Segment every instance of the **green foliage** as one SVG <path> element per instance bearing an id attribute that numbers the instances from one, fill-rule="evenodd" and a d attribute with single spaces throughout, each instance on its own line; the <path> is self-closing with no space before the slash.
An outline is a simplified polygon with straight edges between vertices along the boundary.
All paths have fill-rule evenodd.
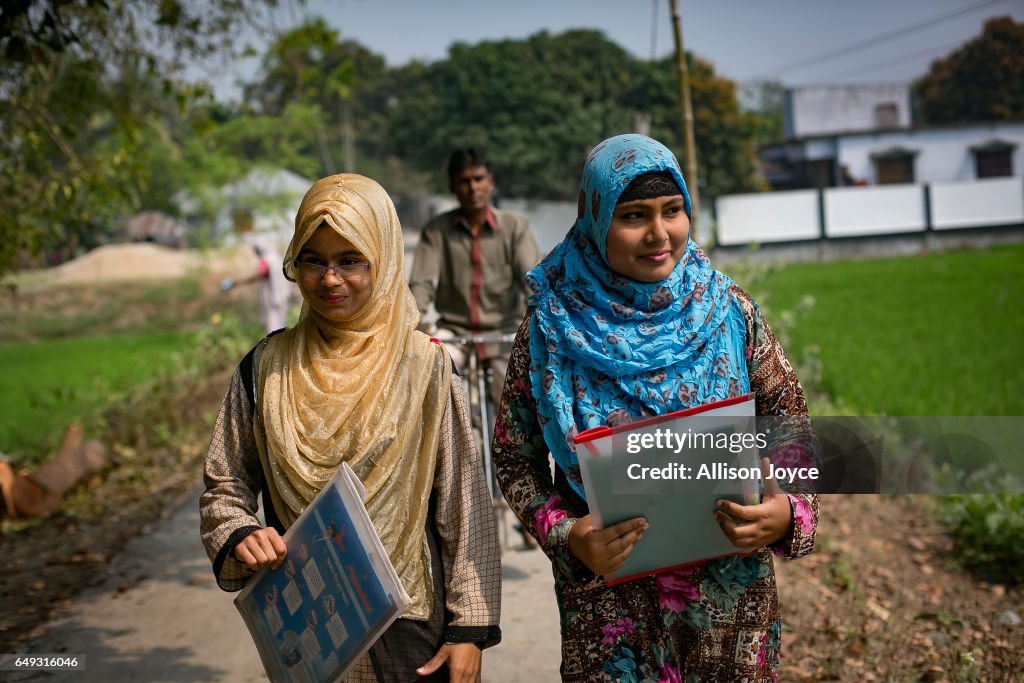
<path id="1" fill-rule="evenodd" d="M 185 60 L 208 57 L 229 48 L 234 42 L 225 39 L 238 19 L 248 19 L 253 7 L 276 0 L 213 0 L 199 5 L 173 0 L 165 0 L 158 5 L 140 0 L 97 2 L 86 0 L 28 0 L 6 4 L 0 15 L 0 118 L 3 122 L 0 143 L 0 276 L 15 267 L 23 257 L 51 246 L 98 243 L 111 231 L 116 217 L 137 208 L 149 178 L 142 152 L 146 129 L 161 127 L 161 113 L 168 108 L 181 107 L 203 92 L 176 80 Z"/>
<path id="2" fill-rule="evenodd" d="M 757 114 L 754 143 L 757 145 L 776 143 L 784 139 L 784 99 L 785 85 L 779 81 L 756 81 L 745 84 L 740 95 L 741 110 Z"/>
<path id="3" fill-rule="evenodd" d="M 194 335 L 189 346 L 176 350 L 172 357 L 176 376 L 202 377 L 211 368 L 222 367 L 226 364 L 241 359 L 254 343 L 253 329 L 235 314 L 214 314 L 209 324 L 203 326 Z"/>
<path id="4" fill-rule="evenodd" d="M 181 334 L 195 332 L 217 315 L 232 315 L 241 319 L 248 328 L 259 330 L 255 287 L 235 296 L 226 297 L 218 291 L 212 296 L 204 295 L 204 284 L 192 277 L 175 281 L 143 283 L 110 283 L 102 285 L 49 288 L 41 288 L 37 285 L 25 285 L 15 294 L 0 297 L 0 344 L 80 337 L 117 337 L 136 334 Z"/>
<path id="5" fill-rule="evenodd" d="M 781 332 L 788 355 L 795 360 L 802 382 L 812 395 L 812 414 L 907 415 L 1024 415 L 1019 387 L 1024 380 L 1015 346 L 989 341 L 1018 338 L 1024 333 L 1024 321 L 1016 304 L 1024 295 L 1024 246 L 1014 245 L 977 252 L 946 253 L 910 258 L 726 269 L 759 300 L 771 325 Z M 935 497 L 936 506 L 954 541 L 954 556 L 967 568 L 995 582 L 1021 583 L 1020 565 L 1024 564 L 1024 496 L 1003 493 L 1022 490 L 1013 471 L 1021 462 L 1004 461 L 997 467 L 978 465 L 979 453 L 968 450 L 969 445 L 950 443 L 950 459 L 935 472 L 939 486 L 952 485 L 956 491 L 989 492 Z M 1014 428 L 1001 435 L 991 421 L 979 423 L 987 432 L 981 436 L 1000 453 L 1013 454 L 1019 451 Z M 886 438 L 888 458 L 914 457 L 914 439 L 904 432 Z M 840 587 L 849 584 L 840 561 L 827 568 L 829 580 Z M 828 398 L 813 401 L 817 388 L 824 387 Z M 808 296 L 814 296 L 814 306 L 804 306 Z M 944 434 L 931 434 L 931 439 L 946 438 Z"/>
<path id="6" fill-rule="evenodd" d="M 1024 118 L 1024 23 L 1017 23 L 1009 16 L 988 20 L 980 36 L 970 41 L 947 57 L 933 62 L 929 73 L 914 85 L 914 91 L 922 118 L 928 123 L 948 123 L 968 121 L 1016 120 Z"/>
<path id="7" fill-rule="evenodd" d="M 383 158 L 388 72 L 384 59 L 355 41 L 344 40 L 318 16 L 282 35 L 269 47 L 263 59 L 263 67 L 258 79 L 245 87 L 245 100 L 253 110 L 269 117 L 278 117 L 296 103 L 318 108 L 322 115 L 316 123 L 308 128 L 303 152 L 317 161 L 317 170 L 309 175 L 321 176 L 356 167 L 357 157 Z M 353 153 L 351 159 L 345 157 L 347 152 Z"/>
<path id="8" fill-rule="evenodd" d="M 0 377 L 0 410 L 6 417 L 0 428 L 0 450 L 16 455 L 20 465 L 27 466 L 40 461 L 52 452 L 65 426 L 72 421 L 82 422 L 96 434 L 105 431 L 105 412 L 115 406 L 145 403 L 147 395 L 155 392 L 158 385 L 178 386 L 183 383 L 204 381 L 212 369 L 219 369 L 241 358 L 259 336 L 235 314 L 215 314 L 210 321 L 193 332 L 158 332 L 99 337 L 83 337 L 0 344 L 0 363 L 6 370 Z"/>
<path id="9" fill-rule="evenodd" d="M 702 201 L 709 201 L 720 195 L 765 189 L 763 180 L 757 175 L 754 146 L 755 137 L 761 124 L 758 114 L 740 111 L 735 85 L 732 81 L 716 76 L 711 64 L 688 53 L 687 58 L 693 111 L 698 173 Z M 678 159 L 683 160 L 683 139 L 682 118 L 678 101 L 677 70 L 673 58 L 665 58 L 651 67 L 646 65 L 647 77 L 636 83 L 637 89 L 630 96 L 630 101 L 643 102 L 645 98 L 652 114 L 651 135 L 676 149 Z"/>
<path id="10" fill-rule="evenodd" d="M 30 0 L 0 15 L 0 51 L 9 58 L 0 68 L 8 86 L 0 94 L 0 198 L 0 275 L 20 264 L 38 263 L 41 251 L 59 246 L 66 256 L 113 239 L 122 218 L 142 208 L 187 217 L 197 228 L 189 240 L 199 246 L 211 240 L 208 228 L 229 200 L 220 189 L 256 168 L 286 168 L 310 178 L 351 169 L 380 179 L 394 194 L 412 197 L 447 188 L 442 166 L 453 147 L 476 145 L 488 147 L 503 195 L 572 200 L 584 154 L 602 138 L 634 129 L 638 115 L 650 116 L 653 135 L 678 148 L 682 139 L 675 71 L 670 59 L 653 64 L 634 58 L 595 30 L 575 30 L 556 35 L 541 33 L 527 39 L 452 45 L 447 60 L 388 69 L 383 58 L 315 18 L 272 39 L 264 54 L 261 73 L 245 87 L 242 105 L 213 103 L 206 88 L 186 86 L 178 79 L 185 61 L 249 51 L 233 41 L 236 22 L 258 23 L 255 9 L 276 5 L 276 0 L 213 0 L 202 5 L 172 0 L 160 3 Z M 733 83 L 716 77 L 710 65 L 690 55 L 702 191 L 705 196 L 757 188 L 751 144 L 761 119 L 738 109 Z"/>
<path id="11" fill-rule="evenodd" d="M 854 590 L 856 586 L 851 568 L 849 553 L 843 553 L 839 556 L 834 558 L 827 564 L 823 567 L 823 579 L 826 584 L 831 585 L 841 590 Z"/>
<path id="12" fill-rule="evenodd" d="M 326 117 L 321 108 L 314 104 L 290 104 L 277 116 L 245 114 L 232 119 L 211 130 L 207 135 L 195 141 L 200 145 L 204 145 L 206 149 L 188 148 L 186 160 L 203 162 L 209 160 L 214 164 L 227 158 L 239 163 L 233 178 L 225 174 L 224 181 L 237 179 L 239 171 L 259 165 L 271 165 L 288 168 L 300 174 L 315 175 L 321 171 L 316 161 L 302 149 L 308 138 L 308 132 L 323 125 Z"/>
<path id="13" fill-rule="evenodd" d="M 173 122 L 163 131 L 147 130 L 144 159 L 154 180 L 143 197 L 148 209 L 159 209 L 173 215 L 182 213 L 199 228 L 210 228 L 226 205 L 239 200 L 256 211 L 277 211 L 283 208 L 294 209 L 292 196 L 273 194 L 241 197 L 225 192 L 224 188 L 256 169 L 274 170 L 283 167 L 308 177 L 318 176 L 322 171 L 318 160 L 308 152 L 311 132 L 322 126 L 326 118 L 317 104 L 290 104 L 278 116 L 223 111 L 216 107 L 195 108 L 187 120 Z M 200 229 L 189 233 L 194 246 L 203 246 L 201 240 L 210 230 Z"/>
<path id="14" fill-rule="evenodd" d="M 423 171 L 432 172 L 439 191 L 448 183 L 441 170 L 452 148 L 483 145 L 488 151 L 503 195 L 555 199 L 574 199 L 585 153 L 605 137 L 634 130 L 636 114 L 651 114 L 653 136 L 680 150 L 682 137 L 676 70 L 670 58 L 652 65 L 633 57 L 596 30 L 575 30 L 556 35 L 541 32 L 525 40 L 485 41 L 475 45 L 453 44 L 447 59 L 428 65 L 413 63 L 397 71 L 392 85 L 396 103 L 389 116 L 389 133 L 395 152 Z M 710 197 L 727 192 L 756 188 L 752 143 L 756 116 L 739 112 L 733 83 L 716 77 L 710 65 L 690 55 L 691 80 L 702 191 Z"/>
<path id="15" fill-rule="evenodd" d="M 954 552 L 958 560 L 967 568 L 977 572 L 989 580 L 1003 583 L 1018 584 L 1024 581 L 1020 568 L 1024 565 L 1024 495 L 975 494 L 950 496 L 940 498 L 940 512 L 949 529 L 954 542 Z"/>

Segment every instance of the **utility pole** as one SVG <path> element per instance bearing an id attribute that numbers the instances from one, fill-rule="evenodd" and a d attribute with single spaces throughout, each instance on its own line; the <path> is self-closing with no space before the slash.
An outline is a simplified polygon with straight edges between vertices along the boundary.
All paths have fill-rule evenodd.
<path id="1" fill-rule="evenodd" d="M 693 115 L 689 87 L 688 71 L 683 44 L 681 25 L 681 17 L 677 0 L 669 0 L 672 17 L 676 57 L 679 80 L 679 92 L 683 115 L 684 142 L 685 148 L 685 178 L 691 201 L 691 216 L 690 239 L 696 239 L 697 231 L 697 221 L 699 213 L 699 193 L 695 142 L 693 126 Z"/>
<path id="2" fill-rule="evenodd" d="M 346 100 L 343 106 L 343 127 L 344 135 L 343 142 L 344 148 L 344 168 L 346 173 L 355 173 L 356 169 L 356 165 L 354 141 L 353 120 L 352 116 L 353 112 L 352 101 Z"/>

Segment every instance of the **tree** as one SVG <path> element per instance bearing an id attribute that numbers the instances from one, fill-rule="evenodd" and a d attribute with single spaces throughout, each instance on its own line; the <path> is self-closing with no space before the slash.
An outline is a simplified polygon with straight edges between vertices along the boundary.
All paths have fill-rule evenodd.
<path id="1" fill-rule="evenodd" d="M 5 3 L 0 20 L 0 122 L 0 276 L 14 268 L 24 254 L 79 238 L 87 241 L 110 226 L 116 216 L 135 208 L 149 179 L 140 146 L 148 129 L 159 124 L 161 109 L 171 102 L 182 108 L 203 91 L 178 80 L 186 61 L 207 58 L 223 51 L 238 24 L 256 15 L 255 7 L 275 4 L 277 0 L 209 0 L 194 6 L 184 0 L 162 0 L 158 4 L 141 0 L 17 0 Z"/>
<path id="2" fill-rule="evenodd" d="M 574 195 L 580 164 L 587 150 L 605 135 L 624 131 L 631 123 L 631 114 L 618 104 L 631 77 L 631 56 L 598 32 L 579 30 L 553 36 L 543 31 L 525 40 L 486 41 L 472 46 L 459 43 L 450 46 L 448 59 L 426 65 L 412 63 L 396 73 L 394 95 L 396 103 L 391 110 L 389 133 L 393 151 L 420 169 L 433 173 L 437 190 L 447 185 L 442 169 L 451 150 L 458 147 L 486 146 L 503 195 L 543 198 L 570 198 Z"/>
<path id="3" fill-rule="evenodd" d="M 321 18 L 315 17 L 278 38 L 269 48 L 263 59 L 263 69 L 258 79 L 245 87 L 245 101 L 257 112 L 271 116 L 280 115 L 292 102 L 318 106 L 322 113 L 323 124 L 312 132 L 311 147 L 321 160 L 319 176 L 357 167 L 357 160 L 365 154 L 374 157 L 382 156 L 387 68 L 383 58 L 355 41 L 345 40 Z"/>
<path id="4" fill-rule="evenodd" d="M 702 199 L 712 200 L 719 195 L 763 189 L 763 182 L 758 175 L 755 160 L 754 139 L 762 120 L 754 113 L 739 111 L 735 84 L 730 80 L 716 76 L 712 64 L 687 52 L 698 167 Z M 677 84 L 677 69 L 673 57 L 669 56 L 645 68 L 646 78 L 636 83 L 647 95 L 652 118 L 651 135 L 672 147 L 682 149 L 683 135 Z M 643 96 L 636 92 L 635 100 Z"/>
<path id="5" fill-rule="evenodd" d="M 1016 23 L 1010 16 L 987 20 L 981 35 L 967 43 L 947 57 L 933 62 L 928 74 L 913 86 L 921 118 L 931 124 L 971 121 L 1014 120 L 1024 119 L 1024 23 Z"/>
<path id="6" fill-rule="evenodd" d="M 682 139 L 676 73 L 670 59 L 651 64 L 633 57 L 598 31 L 576 30 L 556 35 L 541 32 L 525 40 L 486 41 L 476 45 L 454 44 L 447 59 L 428 65 L 413 63 L 396 72 L 393 85 L 396 104 L 390 111 L 389 136 L 395 152 L 421 170 L 433 172 L 437 190 L 447 185 L 441 169 L 453 147 L 486 146 L 503 195 L 545 199 L 574 199 L 585 153 L 605 137 L 636 130 L 637 114 L 651 114 L 652 134 L 671 146 L 680 147 Z M 699 161 L 704 191 L 711 195 L 757 188 L 752 143 L 758 117 L 739 111 L 733 82 L 716 77 L 710 65 L 689 55 Z"/>
<path id="7" fill-rule="evenodd" d="M 754 141 L 757 146 L 780 142 L 785 138 L 784 123 L 784 104 L 785 86 L 781 81 L 773 80 L 761 80 L 746 83 L 739 92 L 740 110 L 757 114 L 758 122 Z"/>
<path id="8" fill-rule="evenodd" d="M 230 198 L 222 196 L 221 189 L 256 168 L 286 168 L 306 177 L 315 177 L 320 171 L 319 159 L 309 151 L 310 132 L 324 126 L 323 112 L 315 105 L 292 103 L 278 116 L 229 111 L 218 105 L 193 108 L 187 120 L 180 121 L 172 128 L 151 128 L 145 132 L 140 154 L 152 180 L 147 187 L 142 200 L 146 209 L 157 209 L 176 215 L 182 210 L 180 198 L 184 192 L 189 198 L 188 218 L 211 222 Z"/>

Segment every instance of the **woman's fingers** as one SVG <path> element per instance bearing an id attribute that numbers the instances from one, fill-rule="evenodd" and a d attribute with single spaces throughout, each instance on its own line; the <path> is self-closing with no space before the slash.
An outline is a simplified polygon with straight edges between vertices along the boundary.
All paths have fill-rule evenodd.
<path id="1" fill-rule="evenodd" d="M 720 512 L 715 513 L 717 522 L 728 540 L 735 546 L 742 548 L 756 547 L 756 543 L 753 542 L 754 537 L 758 534 L 757 524 L 739 524 L 734 520 Z"/>
<path id="2" fill-rule="evenodd" d="M 749 549 L 770 545 L 784 536 L 789 527 L 791 514 L 788 498 L 785 494 L 770 494 L 759 505 L 743 506 L 727 501 L 719 501 L 719 506 L 715 513 L 716 520 L 728 540 L 737 547 Z"/>
<path id="3" fill-rule="evenodd" d="M 249 567 L 254 567 L 258 566 L 258 562 L 242 541 L 235 548 L 234 553 L 237 559 L 245 564 Z"/>
<path id="4" fill-rule="evenodd" d="M 275 529 L 269 527 L 254 532 L 243 539 L 235 548 L 234 553 L 237 559 L 252 568 L 257 568 L 271 564 L 275 568 L 280 565 L 287 553 L 287 549 L 281 537 Z"/>
<path id="5" fill-rule="evenodd" d="M 236 548 L 236 555 L 251 568 L 258 568 L 264 566 L 267 562 L 266 555 L 256 540 L 247 537 Z"/>
<path id="6" fill-rule="evenodd" d="M 256 533 L 258 543 L 266 558 L 266 563 L 276 568 L 282 563 L 287 551 L 285 544 L 277 531 L 271 527 L 269 527 Z"/>
<path id="7" fill-rule="evenodd" d="M 434 657 L 425 664 L 416 669 L 416 673 L 421 676 L 426 676 L 435 672 L 443 664 L 448 660 L 449 654 L 449 648 L 446 646 L 442 646 L 440 650 L 436 653 Z"/>
<path id="8" fill-rule="evenodd" d="M 623 558 L 631 552 L 633 548 L 640 540 L 644 534 L 644 530 L 635 530 L 625 535 L 620 537 L 611 545 L 610 550 L 616 556 L 624 554 Z"/>
<path id="9" fill-rule="evenodd" d="M 287 553 L 287 548 L 282 538 L 276 529 L 270 528 L 273 533 L 269 536 L 273 547 L 277 555 L 277 560 L 271 566 L 275 569 L 281 565 Z"/>
<path id="10" fill-rule="evenodd" d="M 726 499 L 719 499 L 717 502 L 717 509 L 723 512 L 727 515 L 739 520 L 755 521 L 761 517 L 762 513 L 759 509 L 760 505 L 742 505 Z"/>
<path id="11" fill-rule="evenodd" d="M 606 574 L 614 571 L 620 568 L 641 538 L 649 525 L 643 518 L 637 518 L 591 533 L 592 556 L 595 562 L 594 568 L 597 573 Z"/>
<path id="12" fill-rule="evenodd" d="M 275 561 L 277 558 L 277 553 L 271 540 L 266 534 L 258 534 L 256 540 L 259 546 L 260 551 L 262 551 L 264 559 L 268 563 Z"/>
<path id="13" fill-rule="evenodd" d="M 460 644 L 446 644 L 445 646 L 448 650 L 449 679 L 451 683 L 479 683 L 481 667 L 481 650 L 474 644 L 468 643 Z"/>
<path id="14" fill-rule="evenodd" d="M 642 538 L 642 532 L 638 537 L 631 542 L 623 544 L 621 551 L 608 558 L 607 563 L 607 568 L 602 573 L 610 573 L 619 569 L 625 562 L 628 557 L 634 550 L 638 541 Z"/>
<path id="15" fill-rule="evenodd" d="M 607 545 L 620 538 L 626 537 L 632 534 L 641 533 L 649 527 L 648 521 L 641 517 L 628 520 L 619 523 L 593 532 L 593 537 L 599 542 Z"/>
<path id="16" fill-rule="evenodd" d="M 583 561 L 585 565 L 597 574 L 606 574 L 620 567 L 635 545 L 642 537 L 644 532 L 649 526 L 646 520 L 638 517 L 601 529 L 593 529 L 590 514 L 577 521 L 570 530 L 570 550 Z"/>

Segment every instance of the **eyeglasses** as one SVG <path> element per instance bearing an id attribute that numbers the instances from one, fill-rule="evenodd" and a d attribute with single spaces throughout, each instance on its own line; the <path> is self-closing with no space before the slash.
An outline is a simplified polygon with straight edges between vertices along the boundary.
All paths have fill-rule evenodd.
<path id="1" fill-rule="evenodd" d="M 360 279 L 366 275 L 370 267 L 370 263 L 349 263 L 331 266 L 327 266 L 307 261 L 295 260 L 294 265 L 301 277 L 308 280 L 315 281 L 321 281 L 329 270 L 335 277 L 351 281 Z"/>

